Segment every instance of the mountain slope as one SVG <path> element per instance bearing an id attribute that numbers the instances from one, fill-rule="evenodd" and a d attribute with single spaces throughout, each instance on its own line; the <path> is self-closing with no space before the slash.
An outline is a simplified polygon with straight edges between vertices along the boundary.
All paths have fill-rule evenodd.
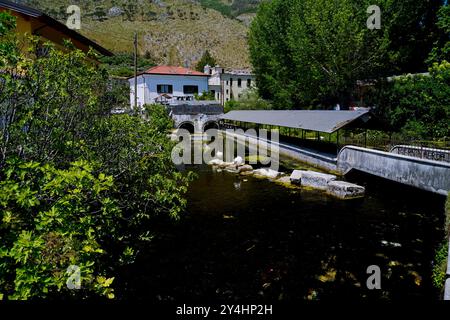
<path id="1" fill-rule="evenodd" d="M 205 51 L 209 50 L 219 63 L 226 67 L 244 68 L 249 66 L 247 43 L 247 26 L 233 17 L 244 12 L 251 12 L 260 0 L 236 0 L 232 1 L 224 0 L 196 0 L 98 0 L 24 0 L 27 4 L 42 10 L 64 23 L 68 16 L 66 12 L 67 7 L 72 4 L 78 5 L 81 9 L 82 27 L 79 32 L 115 52 L 131 52 L 133 48 L 133 34 L 137 31 L 140 54 L 150 56 L 158 63 L 181 65 L 191 67 L 197 62 Z M 228 17 L 212 7 L 219 3 L 230 9 Z M 246 3 L 252 6 L 247 8 Z"/>

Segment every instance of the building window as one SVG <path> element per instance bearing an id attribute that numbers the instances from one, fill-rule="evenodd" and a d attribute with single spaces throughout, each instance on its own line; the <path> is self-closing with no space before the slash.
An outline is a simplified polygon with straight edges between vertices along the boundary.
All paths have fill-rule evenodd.
<path id="1" fill-rule="evenodd" d="M 230 86 L 233 86 L 233 78 L 231 78 L 230 81 Z"/>
<path id="2" fill-rule="evenodd" d="M 227 79 L 226 83 L 227 87 L 229 85 L 229 81 Z"/>
<path id="3" fill-rule="evenodd" d="M 250 88 L 252 84 L 252 80 L 251 79 L 247 79 L 247 87 Z"/>
<path id="4" fill-rule="evenodd" d="M 229 94 L 229 90 L 227 88 L 226 92 L 227 96 Z"/>
<path id="5" fill-rule="evenodd" d="M 186 94 L 198 94 L 198 86 L 186 85 L 187 86 L 183 86 L 183 93 Z"/>
<path id="6" fill-rule="evenodd" d="M 241 87 L 242 85 L 242 81 L 239 77 L 238 82 L 238 87 Z"/>
<path id="7" fill-rule="evenodd" d="M 157 93 L 160 94 L 172 94 L 173 92 L 173 85 L 157 85 Z"/>

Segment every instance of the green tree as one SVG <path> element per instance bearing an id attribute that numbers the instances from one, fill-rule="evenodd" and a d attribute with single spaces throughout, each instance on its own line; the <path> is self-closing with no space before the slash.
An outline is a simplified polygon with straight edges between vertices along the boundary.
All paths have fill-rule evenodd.
<path id="1" fill-rule="evenodd" d="M 251 26 L 249 39 L 251 60 L 257 77 L 258 87 L 263 98 L 274 100 L 274 106 L 280 108 L 302 108 L 321 103 L 332 104 L 339 102 L 343 105 L 347 104 L 356 79 L 364 78 L 377 69 L 383 56 L 384 38 L 381 30 L 368 30 L 367 26 L 366 1 L 356 6 L 353 0 L 334 1 L 318 0 L 277 0 L 262 3 L 257 16 Z"/>
<path id="2" fill-rule="evenodd" d="M 213 67 L 216 65 L 216 61 L 213 56 L 212 56 L 208 50 L 206 50 L 201 58 L 198 62 L 195 69 L 196 70 L 200 72 L 204 72 L 204 67 L 207 65 Z"/>
<path id="3" fill-rule="evenodd" d="M 409 73 L 417 73 L 427 71 L 428 67 L 425 61 L 436 40 L 443 36 L 442 32 L 436 27 L 437 17 L 437 13 L 443 2 L 442 0 L 430 1 L 402 0 L 384 0 L 378 3 L 382 10 L 382 28 L 385 38 L 388 40 L 387 53 L 382 75 L 387 76 Z"/>
<path id="4" fill-rule="evenodd" d="M 71 164 L 68 169 L 60 170 L 49 164 L 43 165 L 36 162 L 23 162 L 10 160 L 0 183 L 1 228 L 0 263 L 0 294 L 9 299 L 20 299 L 56 297 L 56 294 L 81 297 L 96 294 L 113 298 L 114 294 L 110 286 L 114 278 L 109 276 L 107 259 L 102 259 L 107 253 L 104 241 L 117 231 L 121 220 L 121 212 L 118 202 L 109 196 L 114 189 L 113 177 L 102 174 L 96 175 L 92 166 L 82 161 Z M 65 285 L 68 279 L 67 270 L 71 264 L 80 268 L 81 291 L 71 290 Z"/>
<path id="5" fill-rule="evenodd" d="M 133 54 L 129 53 L 118 53 L 113 56 L 109 57 L 101 57 L 100 59 L 104 66 L 107 70 L 109 74 L 113 76 L 124 77 L 130 77 L 134 75 L 134 59 Z M 156 64 L 150 53 L 147 51 L 144 56 L 138 57 L 138 72 L 142 72 L 156 65 Z"/>

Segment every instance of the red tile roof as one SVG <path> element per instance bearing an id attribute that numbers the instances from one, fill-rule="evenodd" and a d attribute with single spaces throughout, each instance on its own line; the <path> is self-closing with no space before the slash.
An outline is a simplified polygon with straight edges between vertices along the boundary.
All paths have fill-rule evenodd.
<path id="1" fill-rule="evenodd" d="M 151 68 L 144 72 L 146 74 L 170 75 L 191 76 L 208 76 L 207 74 L 189 69 L 181 67 L 169 66 L 156 66 Z"/>

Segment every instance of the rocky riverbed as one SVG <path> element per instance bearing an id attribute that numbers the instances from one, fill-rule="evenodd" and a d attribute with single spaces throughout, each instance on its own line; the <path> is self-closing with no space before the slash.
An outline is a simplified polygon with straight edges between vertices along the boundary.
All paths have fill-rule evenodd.
<path id="1" fill-rule="evenodd" d="M 251 175 L 258 178 L 267 179 L 290 188 L 308 188 L 325 191 L 327 193 L 341 199 L 351 199 L 364 197 L 365 193 L 365 188 L 361 186 L 343 181 L 337 180 L 337 176 L 309 170 L 295 170 L 290 173 L 279 172 L 270 168 L 260 168 L 256 169 L 251 165 L 246 163 L 242 157 L 237 157 L 231 162 L 226 162 L 221 159 L 214 159 L 208 163 L 215 170 L 219 172 L 224 171 L 245 176 Z"/>

